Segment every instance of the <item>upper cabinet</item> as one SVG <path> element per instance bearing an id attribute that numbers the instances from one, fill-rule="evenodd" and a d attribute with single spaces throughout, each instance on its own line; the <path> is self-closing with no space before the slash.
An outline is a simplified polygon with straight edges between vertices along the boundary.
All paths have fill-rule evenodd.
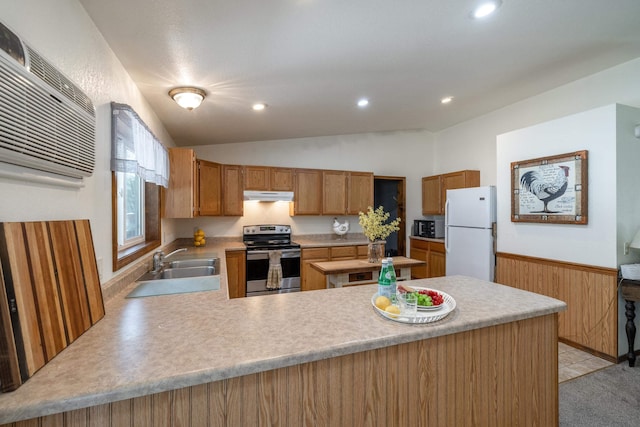
<path id="1" fill-rule="evenodd" d="M 270 190 L 270 168 L 262 166 L 244 166 L 244 189 L 247 190 L 256 191 Z"/>
<path id="2" fill-rule="evenodd" d="M 213 216 L 222 215 L 222 193 L 221 176 L 222 165 L 220 164 L 203 160 L 197 160 L 198 175 L 197 214 L 200 216 Z"/>
<path id="3" fill-rule="evenodd" d="M 367 172 L 349 172 L 348 175 L 347 208 L 346 215 L 358 215 L 360 211 L 366 212 L 369 206 L 374 207 L 374 177 L 373 173 Z"/>
<path id="4" fill-rule="evenodd" d="M 294 201 L 291 205 L 290 210 L 290 215 L 322 215 L 322 205 L 323 175 L 322 170 L 308 169 L 295 169 L 294 184 Z"/>
<path id="5" fill-rule="evenodd" d="M 477 187 L 480 185 L 480 172 L 476 170 L 466 170 L 440 175 L 426 177 L 422 178 L 422 211 L 423 215 L 443 215 L 445 210 L 446 198 L 446 190 L 451 189 Z"/>
<path id="6" fill-rule="evenodd" d="M 288 168 L 261 166 L 244 166 L 244 190 L 259 191 L 294 191 L 294 169 Z"/>
<path id="7" fill-rule="evenodd" d="M 243 186 L 244 182 L 243 173 L 243 167 L 238 165 L 222 165 L 222 181 L 223 189 L 222 193 L 223 207 L 223 215 L 230 216 L 243 216 Z"/>
<path id="8" fill-rule="evenodd" d="M 322 172 L 323 180 L 323 195 L 322 214 L 329 215 L 342 215 L 346 213 L 347 201 L 347 178 L 348 172 L 331 170 L 326 170 Z"/>
<path id="9" fill-rule="evenodd" d="M 296 169 L 280 167 L 229 165 L 221 164 L 196 158 L 193 150 L 184 148 L 171 148 L 169 152 L 170 162 L 169 188 L 164 191 L 163 213 L 165 218 L 192 218 L 198 216 L 242 216 L 244 205 L 244 190 L 257 191 L 292 191 L 294 195 L 294 202 L 290 204 L 290 215 L 355 215 L 373 205 L 373 173 L 311 169 Z"/>
<path id="10" fill-rule="evenodd" d="M 163 209 L 163 217 L 168 218 L 191 218 L 196 216 L 197 180 L 196 158 L 193 150 L 184 148 L 169 148 L 169 154 L 170 172 L 168 189 L 163 189 L 164 198 Z"/>
<path id="11" fill-rule="evenodd" d="M 276 167 L 270 167 L 270 191 L 294 191 L 294 173 L 293 169 Z"/>
<path id="12" fill-rule="evenodd" d="M 196 159 L 193 150 L 181 148 L 169 148 L 170 168 L 169 186 L 164 192 L 164 218 L 192 218 L 198 216 L 222 215 L 221 202 L 221 164 Z"/>
<path id="13" fill-rule="evenodd" d="M 357 215 L 361 211 L 366 211 L 369 206 L 373 206 L 374 182 L 374 174 L 369 172 L 355 172 L 331 170 L 296 169 L 295 176 L 294 202 L 291 211 L 291 215 Z"/>

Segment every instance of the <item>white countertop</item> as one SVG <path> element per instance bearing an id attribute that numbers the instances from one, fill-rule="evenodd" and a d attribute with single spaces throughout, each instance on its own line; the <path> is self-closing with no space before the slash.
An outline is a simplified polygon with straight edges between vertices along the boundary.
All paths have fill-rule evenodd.
<path id="1" fill-rule="evenodd" d="M 376 291 L 376 285 L 372 285 L 227 300 L 224 247 L 220 246 L 218 252 L 222 262 L 221 290 L 130 299 L 123 298 L 136 284 L 130 285 L 106 303 L 106 316 L 15 391 L 0 395 L 0 424 L 223 379 L 327 358 L 544 315 L 564 310 L 567 306 L 558 300 L 500 285 L 460 276 L 410 281 L 412 285 L 441 289 L 457 301 L 457 308 L 444 319 L 435 323 L 414 325 L 402 324 L 384 318 L 371 306 L 371 297 Z"/>

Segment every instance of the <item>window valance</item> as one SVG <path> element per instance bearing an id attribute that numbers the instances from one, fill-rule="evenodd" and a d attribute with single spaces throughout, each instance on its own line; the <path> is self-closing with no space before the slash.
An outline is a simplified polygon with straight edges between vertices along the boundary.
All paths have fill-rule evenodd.
<path id="1" fill-rule="evenodd" d="M 128 105 L 112 102 L 112 145 L 111 170 L 117 172 L 135 173 L 145 181 L 168 187 L 169 171 L 169 162 L 167 149 L 162 145 L 133 109 Z"/>

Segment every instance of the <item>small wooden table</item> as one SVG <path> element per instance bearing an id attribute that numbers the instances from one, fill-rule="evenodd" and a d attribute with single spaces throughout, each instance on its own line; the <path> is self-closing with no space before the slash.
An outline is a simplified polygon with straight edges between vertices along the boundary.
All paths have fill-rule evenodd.
<path id="1" fill-rule="evenodd" d="M 381 263 L 370 263 L 365 259 L 359 259 L 355 260 L 327 261 L 311 263 L 311 267 L 319 271 L 325 275 L 327 279 L 327 288 L 349 286 L 376 283 L 381 267 Z M 398 271 L 397 278 L 398 281 L 407 280 L 411 280 L 411 267 L 425 265 L 426 261 L 417 260 L 400 256 L 392 257 L 394 268 Z"/>
<path id="2" fill-rule="evenodd" d="M 634 344 L 636 329 L 634 322 L 635 314 L 635 301 L 640 301 L 640 281 L 627 279 L 622 279 L 621 286 L 621 293 L 626 302 L 625 307 L 625 314 L 627 318 L 627 322 L 625 327 L 628 341 L 629 351 L 627 356 L 630 367 L 634 367 L 636 358 L 634 348 Z"/>

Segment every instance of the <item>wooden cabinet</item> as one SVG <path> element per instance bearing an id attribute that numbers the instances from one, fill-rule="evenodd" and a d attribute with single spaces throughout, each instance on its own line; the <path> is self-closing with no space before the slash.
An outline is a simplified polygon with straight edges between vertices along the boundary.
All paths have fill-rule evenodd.
<path id="1" fill-rule="evenodd" d="M 270 191 L 294 191 L 294 173 L 293 169 L 286 168 L 270 167 Z"/>
<path id="2" fill-rule="evenodd" d="M 244 189 L 254 191 L 265 191 L 270 190 L 270 168 L 263 166 L 244 166 Z"/>
<path id="3" fill-rule="evenodd" d="M 241 298 L 246 296 L 246 253 L 243 249 L 238 251 L 226 251 L 225 254 L 226 260 L 227 278 L 228 294 L 229 298 Z"/>
<path id="4" fill-rule="evenodd" d="M 438 277 L 445 276 L 446 270 L 446 259 L 444 243 L 438 242 L 429 242 L 429 255 L 427 263 L 428 271 L 428 277 Z"/>
<path id="5" fill-rule="evenodd" d="M 344 215 L 347 210 L 347 172 L 341 171 L 326 170 L 322 172 L 323 180 L 323 186 L 322 191 L 323 197 L 322 214 L 329 215 Z"/>
<path id="6" fill-rule="evenodd" d="M 412 267 L 411 278 L 418 279 L 444 276 L 446 263 L 444 243 L 440 242 L 415 239 L 410 239 L 410 258 L 420 260 L 427 262 L 426 266 Z"/>
<path id="7" fill-rule="evenodd" d="M 222 197 L 221 174 L 222 165 L 216 163 L 203 160 L 197 160 L 197 215 L 202 216 L 216 216 L 222 214 L 222 210 L 221 201 Z"/>
<path id="8" fill-rule="evenodd" d="M 325 247 L 323 248 L 314 248 L 302 249 L 301 254 L 301 291 L 308 291 L 313 290 L 326 289 L 326 278 L 322 273 L 314 269 L 310 264 L 314 262 L 329 261 L 330 259 L 330 247 Z"/>
<path id="9" fill-rule="evenodd" d="M 360 211 L 366 212 L 369 206 L 373 207 L 374 201 L 374 177 L 373 173 L 365 172 L 348 172 L 347 210 L 346 215 L 358 215 Z"/>
<path id="10" fill-rule="evenodd" d="M 307 169 L 296 169 L 294 181 L 294 201 L 291 205 L 291 215 L 322 215 L 322 198 L 323 178 L 321 170 Z"/>
<path id="11" fill-rule="evenodd" d="M 221 165 L 217 163 L 196 159 L 194 151 L 190 149 L 178 148 L 169 148 L 170 170 L 169 187 L 164 190 L 163 217 L 168 218 L 192 218 L 198 216 L 214 216 L 222 214 L 221 202 L 222 198 L 221 185 Z"/>
<path id="12" fill-rule="evenodd" d="M 293 169 L 276 167 L 260 166 L 244 166 L 244 189 L 255 191 L 294 191 Z"/>
<path id="13" fill-rule="evenodd" d="M 193 218 L 196 214 L 196 192 L 197 174 L 195 153 L 192 149 L 178 148 L 169 148 L 169 154 L 170 172 L 168 189 L 163 189 L 163 217 L 168 218 Z"/>
<path id="14" fill-rule="evenodd" d="M 171 170 L 169 188 L 164 191 L 163 213 L 165 218 L 192 218 L 198 216 L 243 216 L 243 190 L 262 191 L 294 191 L 294 201 L 290 207 L 290 215 L 355 215 L 373 205 L 373 173 L 330 170 L 301 169 L 261 166 L 224 165 L 196 158 L 193 149 L 173 148 L 169 150 Z"/>
<path id="15" fill-rule="evenodd" d="M 311 290 L 326 289 L 326 276 L 309 265 L 315 262 L 332 261 L 362 259 L 367 259 L 367 245 L 352 246 L 338 246 L 315 248 L 302 249 L 301 254 L 301 290 L 306 291 Z"/>
<path id="16" fill-rule="evenodd" d="M 243 167 L 238 165 L 222 165 L 222 180 L 223 188 L 222 195 L 223 215 L 232 216 L 243 216 L 243 188 L 244 184 L 243 173 Z"/>
<path id="17" fill-rule="evenodd" d="M 426 177 L 422 178 L 422 211 L 423 215 L 443 215 L 445 210 L 446 198 L 446 190 L 451 189 L 475 187 L 480 186 L 480 172 L 476 170 L 465 170 L 441 175 Z"/>
<path id="18" fill-rule="evenodd" d="M 441 175 L 426 177 L 422 178 L 422 211 L 423 215 L 436 214 L 442 214 L 444 205 L 441 199 L 442 191 L 442 182 Z"/>

